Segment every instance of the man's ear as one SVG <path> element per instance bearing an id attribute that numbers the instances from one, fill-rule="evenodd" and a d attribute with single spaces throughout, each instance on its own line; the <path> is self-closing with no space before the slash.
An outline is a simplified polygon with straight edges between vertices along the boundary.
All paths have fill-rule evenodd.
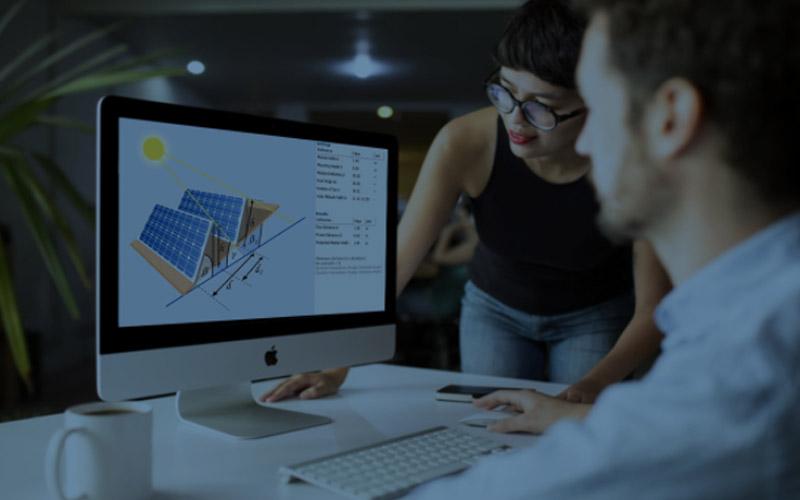
<path id="1" fill-rule="evenodd" d="M 701 125 L 704 104 L 701 94 L 693 84 L 684 78 L 672 78 L 662 84 L 654 94 L 648 106 L 644 120 L 644 126 L 650 153 L 654 159 L 669 160 L 681 155 L 688 148 L 699 133 Z"/>

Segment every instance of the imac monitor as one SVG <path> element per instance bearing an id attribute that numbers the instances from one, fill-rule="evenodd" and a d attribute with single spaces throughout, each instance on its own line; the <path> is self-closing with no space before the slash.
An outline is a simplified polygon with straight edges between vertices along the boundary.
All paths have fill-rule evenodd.
<path id="1" fill-rule="evenodd" d="M 328 422 L 326 418 L 261 406 L 252 399 L 250 381 L 327 368 L 367 363 L 392 358 L 395 344 L 396 197 L 397 147 L 394 137 L 254 116 L 109 96 L 98 103 L 97 224 L 97 376 L 99 396 L 105 400 L 120 400 L 177 392 L 178 413 L 184 420 L 239 437 L 264 436 Z"/>

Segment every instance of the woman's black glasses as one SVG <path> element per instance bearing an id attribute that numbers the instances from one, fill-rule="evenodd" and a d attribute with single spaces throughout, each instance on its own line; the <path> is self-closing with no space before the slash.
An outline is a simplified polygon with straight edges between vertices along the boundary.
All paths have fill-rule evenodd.
<path id="1" fill-rule="evenodd" d="M 552 108 L 536 100 L 520 101 L 515 98 L 510 91 L 495 79 L 496 71 L 490 77 L 485 84 L 487 94 L 489 99 L 499 111 L 506 114 L 512 112 L 518 105 L 522 111 L 525 118 L 531 125 L 540 130 L 546 131 L 550 131 L 556 128 L 559 124 L 584 112 L 586 108 L 582 108 L 566 114 L 557 114 Z"/>

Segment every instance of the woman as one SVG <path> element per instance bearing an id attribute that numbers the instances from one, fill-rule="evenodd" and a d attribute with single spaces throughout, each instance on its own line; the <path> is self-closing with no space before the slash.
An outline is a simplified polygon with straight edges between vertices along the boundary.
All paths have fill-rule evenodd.
<path id="1" fill-rule="evenodd" d="M 591 402 L 603 388 L 626 377 L 657 353 L 661 337 L 650 319 L 654 306 L 669 289 L 668 279 L 649 245 L 615 246 L 600 233 L 594 221 L 598 207 L 588 178 L 590 164 L 573 150 L 584 120 L 584 106 L 575 88 L 574 75 L 585 23 L 563 0 L 530 0 L 515 13 L 494 53 L 498 68 L 486 82 L 487 95 L 493 105 L 450 121 L 435 137 L 398 230 L 398 294 L 402 291 L 448 219 L 460 194 L 471 196 L 480 241 L 470 267 L 471 279 L 464 292 L 460 325 L 460 348 L 463 371 L 500 376 L 537 379 L 572 384 L 561 396 L 576 402 Z M 345 381 L 346 368 L 292 377 L 261 397 L 272 402 L 297 393 L 304 399 L 332 393 Z"/>

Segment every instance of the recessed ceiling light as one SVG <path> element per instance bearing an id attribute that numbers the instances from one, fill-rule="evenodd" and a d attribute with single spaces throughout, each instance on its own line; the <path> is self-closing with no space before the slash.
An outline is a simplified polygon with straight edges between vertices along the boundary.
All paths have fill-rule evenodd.
<path id="1" fill-rule="evenodd" d="M 387 119 L 391 118 L 394 114 L 394 110 L 391 106 L 385 105 L 381 106 L 377 109 L 377 114 L 379 117 L 383 119 Z"/>
<path id="2" fill-rule="evenodd" d="M 190 73 L 195 75 L 199 75 L 205 72 L 205 65 L 201 61 L 195 60 L 191 60 L 187 65 L 187 69 Z"/>
<path id="3" fill-rule="evenodd" d="M 378 66 L 368 54 L 359 54 L 354 58 L 352 67 L 354 75 L 360 78 L 364 79 L 376 73 Z"/>
<path id="4" fill-rule="evenodd" d="M 374 59 L 368 54 L 358 54 L 352 59 L 338 65 L 339 71 L 346 74 L 352 75 L 360 79 L 365 79 L 385 73 L 389 71 L 389 66 Z"/>

